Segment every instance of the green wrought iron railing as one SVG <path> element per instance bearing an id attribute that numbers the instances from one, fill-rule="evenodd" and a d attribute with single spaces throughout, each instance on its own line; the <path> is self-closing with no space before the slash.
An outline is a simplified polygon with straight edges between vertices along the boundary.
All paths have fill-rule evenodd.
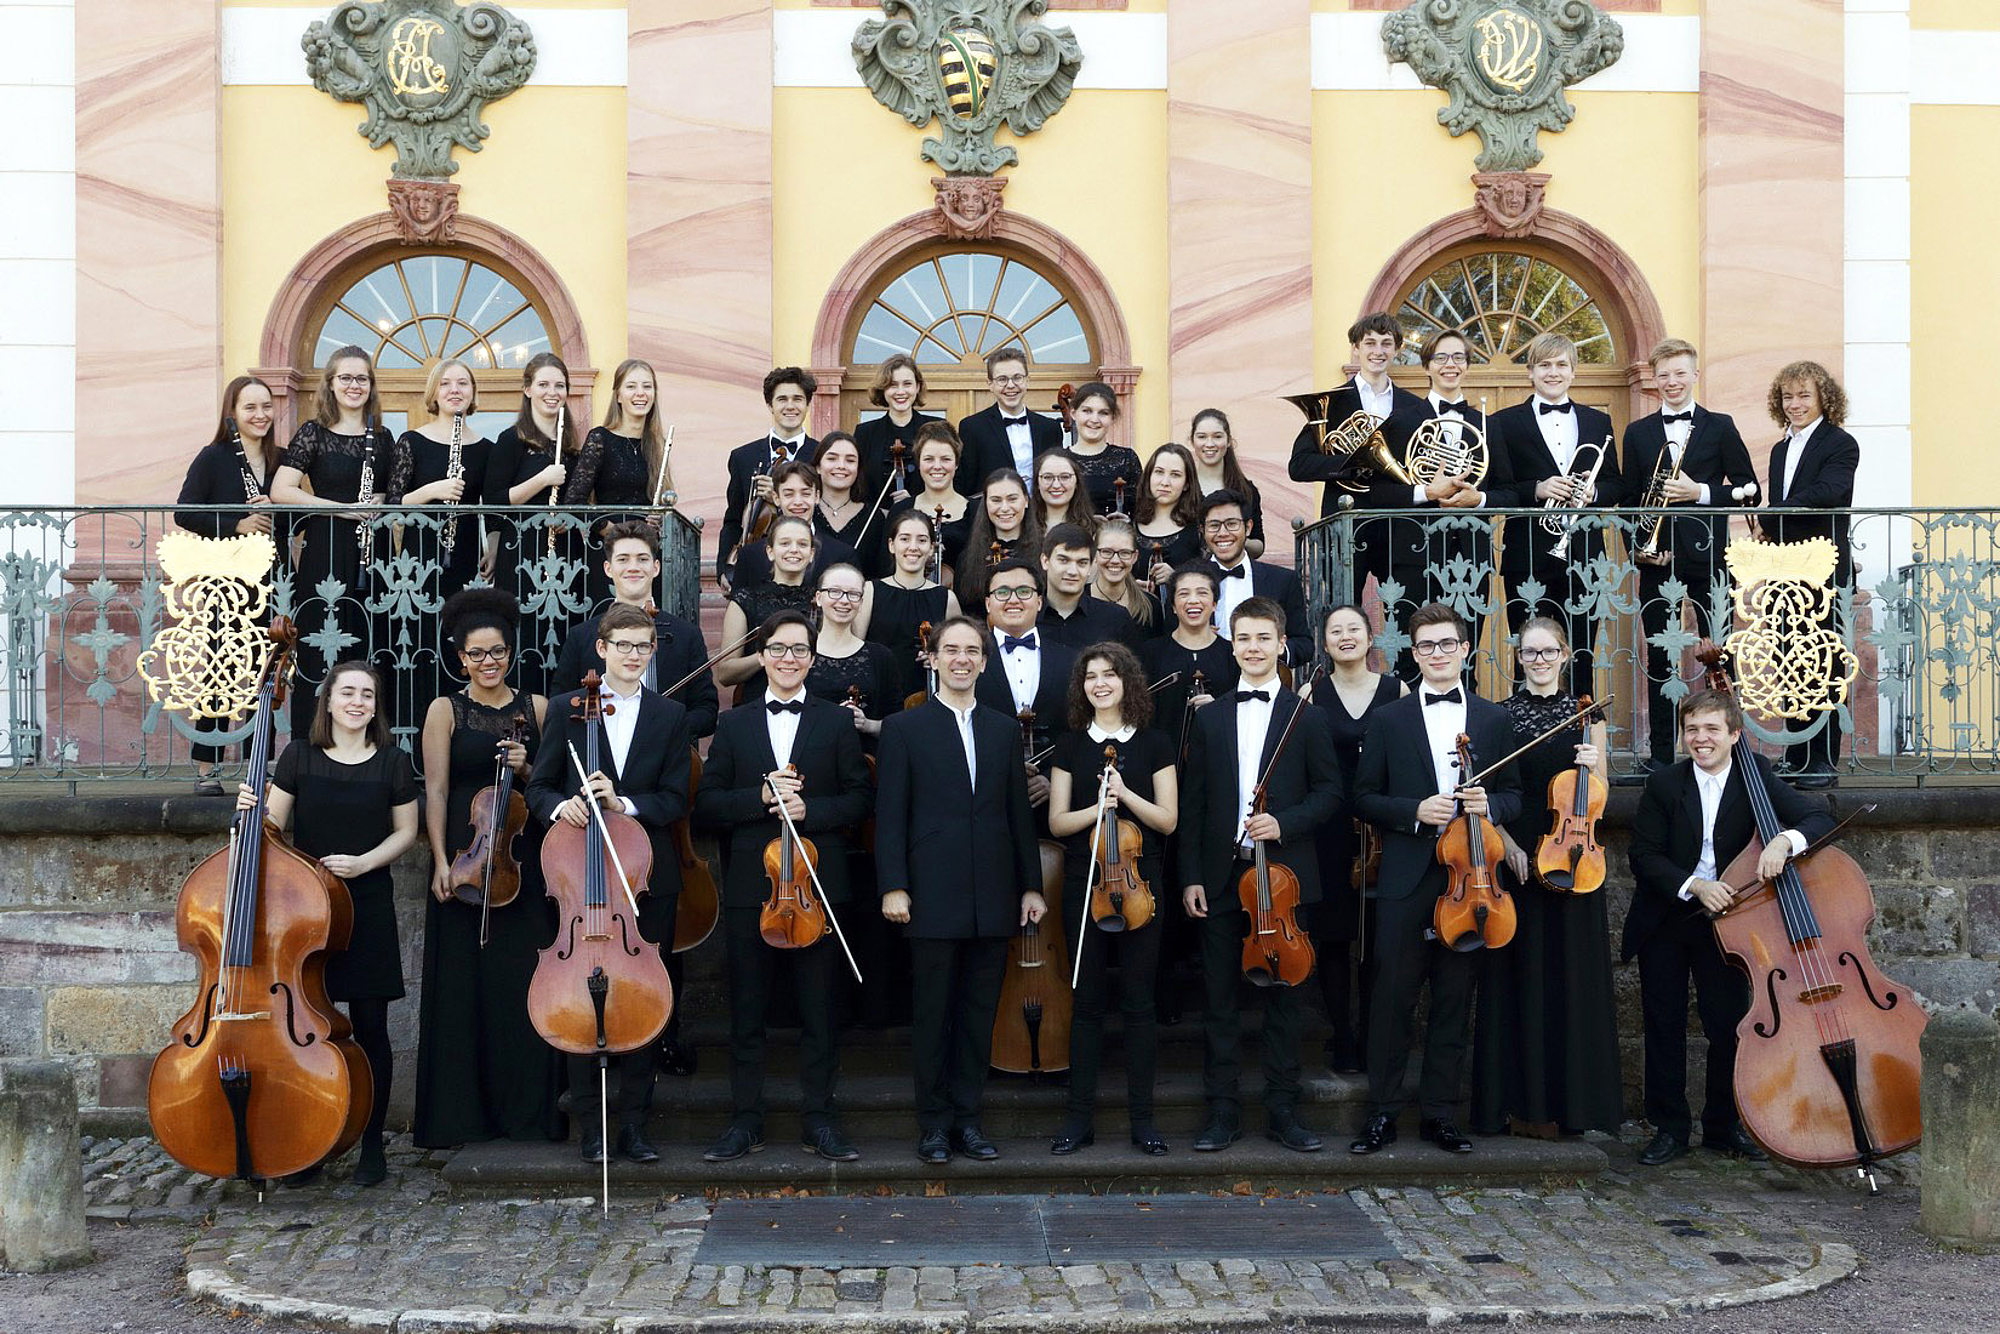
<path id="1" fill-rule="evenodd" d="M 138 779 L 188 774 L 196 744 L 234 753 L 248 723 L 198 726 L 150 702 L 136 663 L 167 623 L 158 540 L 176 529 L 175 515 L 242 514 L 242 507 L 116 506 L 0 511 L 0 781 Z M 351 657 L 374 661 L 390 680 L 392 730 L 399 744 L 416 754 L 424 706 L 463 684 L 442 638 L 438 614 L 454 583 L 436 558 L 436 535 L 446 519 L 435 509 L 383 510 L 370 522 L 372 559 L 353 588 L 332 577 L 305 588 L 287 559 L 274 574 L 272 609 L 293 619 L 302 639 L 295 690 L 309 700 L 327 663 Z M 491 538 L 495 556 L 490 577 L 517 595 L 523 613 L 514 671 L 518 683 L 542 690 L 569 629 L 599 609 L 609 592 L 601 576 L 600 520 L 635 517 L 629 509 L 484 508 L 460 506 L 461 541 Z M 655 602 L 685 619 L 698 619 L 701 572 L 700 521 L 670 509 L 656 512 L 663 521 L 662 568 Z M 296 520 L 324 520 L 328 510 L 272 506 L 281 533 Z"/>

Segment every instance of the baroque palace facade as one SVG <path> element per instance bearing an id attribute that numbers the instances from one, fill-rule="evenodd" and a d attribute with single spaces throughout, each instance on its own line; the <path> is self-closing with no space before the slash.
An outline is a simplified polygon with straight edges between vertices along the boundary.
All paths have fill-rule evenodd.
<path id="1" fill-rule="evenodd" d="M 1316 513 L 1313 497 L 1283 474 L 1299 413 L 1280 398 L 1342 380 L 1347 325 L 1363 310 L 1394 309 L 1412 333 L 1463 326 L 1483 359 L 1467 384 L 1497 407 L 1527 392 L 1514 356 L 1538 329 L 1560 328 L 1582 348 L 1577 394 L 1623 423 L 1651 409 L 1644 356 L 1663 335 L 1689 337 L 1706 357 L 1702 401 L 1736 416 L 1760 463 L 1778 433 L 1763 408 L 1771 372 L 1799 356 L 1822 360 L 1847 382 L 1865 505 L 1969 505 L 2000 494 L 2000 457 L 1957 449 L 1965 411 L 1949 384 L 1978 363 L 2000 281 L 2000 253 L 1974 241 L 2000 187 L 2000 7 L 1981 0 L 1434 0 L 977 0 L 881 5 L 842 0 L 557 0 L 532 5 L 176 0 L 1 0 L 0 102 L 11 130 L 0 152 L 0 381 L 12 389 L 0 433 L 14 505 L 162 503 L 213 426 L 221 384 L 246 367 L 273 381 L 288 434 L 325 351 L 352 341 L 379 349 L 390 426 L 420 421 L 423 363 L 449 349 L 474 357 L 490 434 L 513 412 L 520 362 L 551 347 L 571 366 L 576 411 L 602 414 L 611 366 L 630 354 L 658 365 L 683 506 L 716 522 L 727 449 L 764 428 L 756 385 L 773 364 L 806 364 L 820 380 L 814 428 L 854 424 L 879 357 L 912 349 L 928 370 L 931 408 L 957 416 L 984 403 L 980 354 L 1014 338 L 1031 350 L 1037 407 L 1062 383 L 1101 376 L 1129 396 L 1113 437 L 1149 452 L 1207 405 L 1224 407 L 1270 514 Z M 1000 48 L 962 47 L 958 105 L 897 79 L 858 31 L 871 20 L 912 21 L 925 63 L 936 27 L 983 15 Z M 374 57 L 345 35 L 340 11 L 383 11 Z M 411 113 L 452 109 L 458 144 L 424 134 Z"/>

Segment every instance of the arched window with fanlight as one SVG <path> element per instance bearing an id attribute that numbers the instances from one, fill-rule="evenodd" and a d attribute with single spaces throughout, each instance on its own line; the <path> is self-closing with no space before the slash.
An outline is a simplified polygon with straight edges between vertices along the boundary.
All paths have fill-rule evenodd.
<path id="1" fill-rule="evenodd" d="M 861 303 L 847 343 L 841 398 L 842 424 L 848 428 L 880 412 L 866 401 L 879 362 L 896 352 L 912 355 L 922 367 L 927 387 L 924 409 L 955 421 L 988 403 L 984 357 L 1007 345 L 1024 349 L 1029 361 L 1031 407 L 1049 411 L 1058 386 L 1097 376 L 1097 337 L 1085 320 L 1080 301 L 1061 277 L 1013 253 L 995 249 L 934 249 L 900 261 L 883 274 Z"/>

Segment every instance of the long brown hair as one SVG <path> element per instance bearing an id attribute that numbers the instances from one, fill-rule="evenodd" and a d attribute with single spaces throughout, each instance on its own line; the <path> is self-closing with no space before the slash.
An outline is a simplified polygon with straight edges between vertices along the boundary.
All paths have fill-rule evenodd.
<path id="1" fill-rule="evenodd" d="M 652 402 L 641 425 L 640 440 L 649 478 L 659 478 L 665 452 L 665 432 L 660 417 L 660 378 L 654 367 L 644 359 L 628 358 L 619 363 L 613 375 L 611 400 L 601 426 L 608 431 L 621 422 L 625 410 L 619 398 L 619 392 L 626 377 L 635 370 L 642 370 L 652 378 L 654 387 Z M 666 476 L 664 490 L 675 490 L 670 473 Z"/>
<path id="2" fill-rule="evenodd" d="M 1136 520 L 1141 524 L 1152 522 L 1157 518 L 1158 503 L 1152 494 L 1151 479 L 1155 467 L 1163 454 L 1181 458 L 1185 471 L 1185 480 L 1182 494 L 1173 505 L 1170 518 L 1182 528 L 1198 526 L 1200 494 L 1196 459 L 1189 448 L 1176 442 L 1167 442 L 1156 449 L 1147 464 L 1142 480 L 1136 506 Z M 1233 458 L 1233 451 L 1224 454 L 1225 477 Z"/>
<path id="3" fill-rule="evenodd" d="M 551 351 L 535 355 L 524 365 L 522 373 L 522 396 L 515 426 L 516 435 L 525 445 L 539 449 L 555 447 L 562 458 L 574 457 L 580 449 L 573 414 L 563 414 L 562 431 L 565 439 L 553 443 L 534 420 L 532 399 L 528 391 L 540 369 L 551 366 L 557 368 L 563 376 L 566 398 L 569 391 L 570 374 L 565 363 Z"/>
<path id="4" fill-rule="evenodd" d="M 314 418 L 322 427 L 333 428 L 340 422 L 341 409 L 334 392 L 333 383 L 336 367 L 345 360 L 360 360 L 367 369 L 370 379 L 369 396 L 363 410 L 365 429 L 371 432 L 380 423 L 381 411 L 378 382 L 372 357 L 361 347 L 350 344 L 337 350 L 327 358 L 315 397 Z"/>
<path id="5" fill-rule="evenodd" d="M 1130 647 L 1114 641 L 1105 641 L 1091 645 L 1078 654 L 1071 671 L 1067 695 L 1068 724 L 1072 731 L 1082 731 L 1095 719 L 1096 711 L 1085 694 L 1084 682 L 1086 673 L 1093 662 L 1102 660 L 1108 663 L 1124 684 L 1124 694 L 1119 706 L 1123 724 L 1138 728 L 1149 726 L 1153 715 L 1153 701 L 1144 669 Z"/>
<path id="6" fill-rule="evenodd" d="M 1213 418 L 1220 424 L 1228 442 L 1221 460 L 1223 488 L 1245 498 L 1245 516 L 1247 521 L 1249 501 L 1257 493 L 1242 467 L 1238 457 L 1232 427 L 1226 414 L 1219 408 L 1206 408 L 1196 413 L 1190 424 L 1190 439 L 1205 418 Z M 1200 485 L 1198 472 L 1192 465 L 1193 451 L 1190 445 L 1190 489 L 1198 492 Z"/>
<path id="7" fill-rule="evenodd" d="M 324 751 L 333 745 L 333 728 L 330 716 L 330 693 L 342 675 L 354 672 L 366 673 L 375 689 L 375 711 L 365 730 L 366 740 L 379 751 L 387 749 L 393 741 L 386 713 L 389 704 L 382 675 L 372 663 L 361 659 L 350 659 L 335 664 L 329 671 L 318 692 L 308 740 L 311 745 Z"/>
<path id="8" fill-rule="evenodd" d="M 255 375 L 243 374 L 235 377 L 228 383 L 222 397 L 221 413 L 217 428 L 210 443 L 236 445 L 238 438 L 236 415 L 237 403 L 243 391 L 250 387 L 261 387 L 268 393 L 272 392 L 268 383 Z M 266 486 L 274 475 L 281 452 L 277 444 L 278 423 L 276 419 L 274 395 L 273 423 L 260 448 Z"/>

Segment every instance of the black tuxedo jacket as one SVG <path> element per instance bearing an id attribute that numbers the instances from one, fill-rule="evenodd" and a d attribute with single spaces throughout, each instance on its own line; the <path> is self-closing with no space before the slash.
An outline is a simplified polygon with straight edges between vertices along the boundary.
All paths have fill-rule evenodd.
<path id="1" fill-rule="evenodd" d="M 754 477 L 770 472 L 773 465 L 773 438 L 768 435 L 734 448 L 727 457 L 727 481 L 725 511 L 720 529 L 716 568 L 719 575 L 726 577 L 732 568 L 735 553 L 742 540 L 744 514 L 754 487 Z M 816 460 L 821 442 L 807 434 L 793 458 L 810 464 Z"/>
<path id="2" fill-rule="evenodd" d="M 1285 662 L 1296 668 L 1313 662 L 1314 628 L 1310 623 L 1304 601 L 1301 581 L 1292 569 L 1239 556 L 1239 563 L 1248 563 L 1253 595 L 1277 602 L 1285 616 Z M 1175 618 L 1171 606 L 1163 603 L 1164 624 L 1171 626 Z M 1230 639 L 1229 626 L 1218 625 L 1218 632 L 1226 640 Z M 1210 554 L 1207 559 L 1210 566 L 1219 572 L 1221 568 Z"/>
<path id="3" fill-rule="evenodd" d="M 680 893 L 679 863 L 669 826 L 689 813 L 689 749 L 692 744 L 684 706 L 642 687 L 639 698 L 640 715 L 623 771 L 618 768 L 607 740 L 599 733 L 599 767 L 613 778 L 618 795 L 630 799 L 652 845 L 651 894 L 640 899 L 640 926 L 651 940 L 661 941 L 663 927 L 670 919 L 669 905 Z M 581 783 L 570 758 L 569 745 L 586 765 L 589 761 L 583 724 L 575 719 L 583 695 L 573 690 L 550 699 L 541 742 L 525 794 L 532 815 L 546 827 L 563 801 L 580 791 Z"/>
<path id="4" fill-rule="evenodd" d="M 1309 423 L 1296 435 L 1287 472 L 1293 481 L 1326 483 L 1321 500 L 1321 517 L 1334 513 L 1340 496 L 1347 493 L 1334 480 L 1348 472 L 1350 460 L 1321 453 L 1317 441 L 1320 428 Z M 1397 461 L 1404 459 L 1409 439 L 1422 422 L 1433 416 L 1427 399 L 1397 386 L 1392 388 L 1391 412 L 1380 429 L 1386 444 Z M 1335 427 L 1362 408 L 1360 391 L 1352 380 L 1335 390 L 1329 405 L 1327 428 Z M 1369 491 L 1357 496 L 1355 503 L 1380 508 L 1407 508 L 1412 497 L 1408 487 L 1390 480 L 1387 487 L 1395 496 L 1378 500 L 1376 482 L 1371 482 Z"/>
<path id="5" fill-rule="evenodd" d="M 1488 418 L 1489 454 L 1504 455 L 1511 480 L 1496 491 L 1488 487 L 1495 504 L 1538 509 L 1546 503 L 1534 496 L 1537 484 L 1563 472 L 1545 442 L 1537 422 L 1539 399 L 1534 397 L 1496 412 Z M 1578 446 L 1604 444 L 1608 452 L 1596 479 L 1591 505 L 1604 508 L 1623 503 L 1625 493 L 1610 416 L 1574 400 Z M 1518 576 L 1527 574 L 1532 562 L 1552 563 L 1547 551 L 1555 541 L 1531 521 L 1510 524 L 1501 562 L 1503 572 Z M 1571 565 L 1603 555 L 1604 547 L 1602 528 L 1585 528 L 1573 538 L 1568 552 Z"/>
<path id="6" fill-rule="evenodd" d="M 880 733 L 875 853 L 878 885 L 884 894 L 901 888 L 911 895 L 911 916 L 906 935 L 917 938 L 1003 938 L 1017 931 L 1023 894 L 1041 889 L 1040 860 L 1018 726 L 1009 715 L 981 706 L 972 713 L 977 781 L 969 773 L 957 724 L 949 708 L 934 700 L 915 709 L 889 715 Z"/>
<path id="7" fill-rule="evenodd" d="M 655 616 L 657 644 L 653 660 L 654 678 L 662 688 L 687 677 L 707 661 L 708 653 L 704 637 L 696 624 L 662 611 Z M 584 673 L 595 670 L 602 676 L 606 665 L 596 650 L 597 617 L 591 617 L 573 627 L 566 635 L 550 685 L 554 691 L 574 691 L 580 687 Z M 720 698 L 711 671 L 702 671 L 671 697 L 686 708 L 690 738 L 698 739 L 715 733 Z"/>
<path id="8" fill-rule="evenodd" d="M 1711 411 L 1696 403 L 1693 407 L 1687 446 L 1680 461 L 1679 472 L 1691 481 L 1709 485 L 1711 505 L 1732 505 L 1731 488 L 1756 481 L 1751 459 L 1731 417 Z M 1697 597 L 1705 597 L 1709 583 L 1720 572 L 1728 525 L 1726 518 L 1675 517 L 1669 520 L 1662 535 L 1674 556 L 1673 566 Z M 1668 444 L 1661 410 L 1632 422 L 1624 436 L 1622 456 L 1627 502 L 1638 506 Z"/>
<path id="9" fill-rule="evenodd" d="M 1052 738 L 1067 729 L 1068 684 L 1076 653 L 1074 649 L 1052 640 L 1046 632 L 1037 627 L 1036 632 L 1041 662 L 1041 674 L 1033 706 L 1036 732 Z M 1016 718 L 1016 707 L 1003 660 L 1000 639 L 1003 632 L 989 630 L 985 665 L 975 687 L 975 695 L 979 703 L 1012 718 Z"/>
<path id="10" fill-rule="evenodd" d="M 1270 769 L 1265 807 L 1277 820 L 1282 835 L 1266 857 L 1290 868 L 1298 876 L 1302 902 L 1317 902 L 1321 896 L 1316 834 L 1342 807 L 1344 786 L 1331 729 L 1323 710 L 1308 707 L 1291 689 L 1279 685 L 1258 763 L 1259 775 Z M 1212 912 L 1227 910 L 1236 900 L 1236 880 L 1230 874 L 1239 850 L 1234 838 L 1240 818 L 1237 764 L 1237 705 L 1232 693 L 1195 712 L 1191 728 L 1178 839 L 1178 866 L 1180 885 L 1202 884 Z M 1294 710 L 1301 713 L 1292 737 L 1272 768 L 1272 756 Z"/>
<path id="11" fill-rule="evenodd" d="M 961 443 L 961 453 L 956 488 L 962 495 L 978 497 L 987 476 L 997 469 L 1014 469 L 1016 464 L 998 405 L 993 404 L 960 420 L 957 428 Z M 1062 447 L 1063 429 L 1060 421 L 1030 408 L 1027 412 L 1033 454 L 1037 457 L 1048 450 Z M 1033 480 L 1026 478 L 1032 492 Z"/>
<path id="12" fill-rule="evenodd" d="M 1699 902 L 1679 899 L 1678 892 L 1699 862 L 1703 833 L 1701 803 L 1692 760 L 1683 760 L 1648 777 L 1632 829 L 1627 858 L 1636 884 L 1624 926 L 1620 957 L 1630 960 L 1660 928 L 1704 914 Z M 1822 805 L 1779 780 L 1763 757 L 1739 748 L 1719 804 L 1713 838 L 1718 878 L 1748 843 L 1755 829 L 1742 762 L 1746 753 L 1753 758 L 1781 825 L 1799 831 L 1809 843 L 1827 834 L 1835 823 Z"/>
<path id="13" fill-rule="evenodd" d="M 856 490 L 867 489 L 865 500 L 872 501 L 887 480 L 891 461 L 890 445 L 900 440 L 906 445 L 903 463 L 905 485 L 913 495 L 922 491 L 922 482 L 916 470 L 917 452 L 914 443 L 917 431 L 927 423 L 945 420 L 941 415 L 919 411 L 914 411 L 908 427 L 899 432 L 886 414 L 860 422 L 854 430 L 862 465 L 861 485 Z"/>
<path id="14" fill-rule="evenodd" d="M 1428 687 L 1420 683 L 1412 692 L 1373 711 L 1368 718 L 1355 781 L 1355 806 L 1359 815 L 1376 827 L 1381 836 L 1382 856 L 1376 892 L 1384 899 L 1401 899 L 1441 888 L 1444 872 L 1435 857 L 1439 830 L 1417 820 L 1420 802 L 1440 791 L 1424 724 L 1422 696 Z M 1511 752 L 1519 743 L 1507 711 L 1467 690 L 1466 732 L 1470 739 L 1475 771 Z M 1489 803 L 1489 818 L 1495 826 L 1510 824 L 1522 811 L 1522 799 L 1517 768 L 1511 762 L 1483 781 Z"/>
<path id="15" fill-rule="evenodd" d="M 722 905 L 734 908 L 756 907 L 768 896 L 769 884 L 763 869 L 764 848 L 784 831 L 782 822 L 770 813 L 760 793 L 765 776 L 778 767 L 770 742 L 767 709 L 755 705 L 731 710 L 721 719 L 709 750 L 694 805 L 696 818 L 727 844 Z M 850 899 L 847 865 L 851 831 L 859 829 L 873 805 L 873 788 L 852 717 L 845 708 L 807 694 L 790 760 L 803 781 L 804 814 L 795 821 L 798 831 L 816 845 L 818 877 L 829 901 L 843 904 Z"/>
<path id="16" fill-rule="evenodd" d="M 1764 491 L 1770 508 L 1800 507 L 1843 511 L 1853 505 L 1854 482 L 1859 460 L 1859 444 L 1852 435 L 1822 419 L 1807 442 L 1789 491 L 1783 486 L 1791 441 L 1787 436 L 1774 445 L 1769 462 L 1769 484 Z M 1843 586 L 1851 581 L 1853 572 L 1849 542 L 1849 518 L 1844 512 L 1820 516 L 1773 516 L 1760 519 L 1760 527 L 1773 541 L 1794 542 L 1822 536 L 1831 539 L 1839 552 L 1835 583 Z"/>

